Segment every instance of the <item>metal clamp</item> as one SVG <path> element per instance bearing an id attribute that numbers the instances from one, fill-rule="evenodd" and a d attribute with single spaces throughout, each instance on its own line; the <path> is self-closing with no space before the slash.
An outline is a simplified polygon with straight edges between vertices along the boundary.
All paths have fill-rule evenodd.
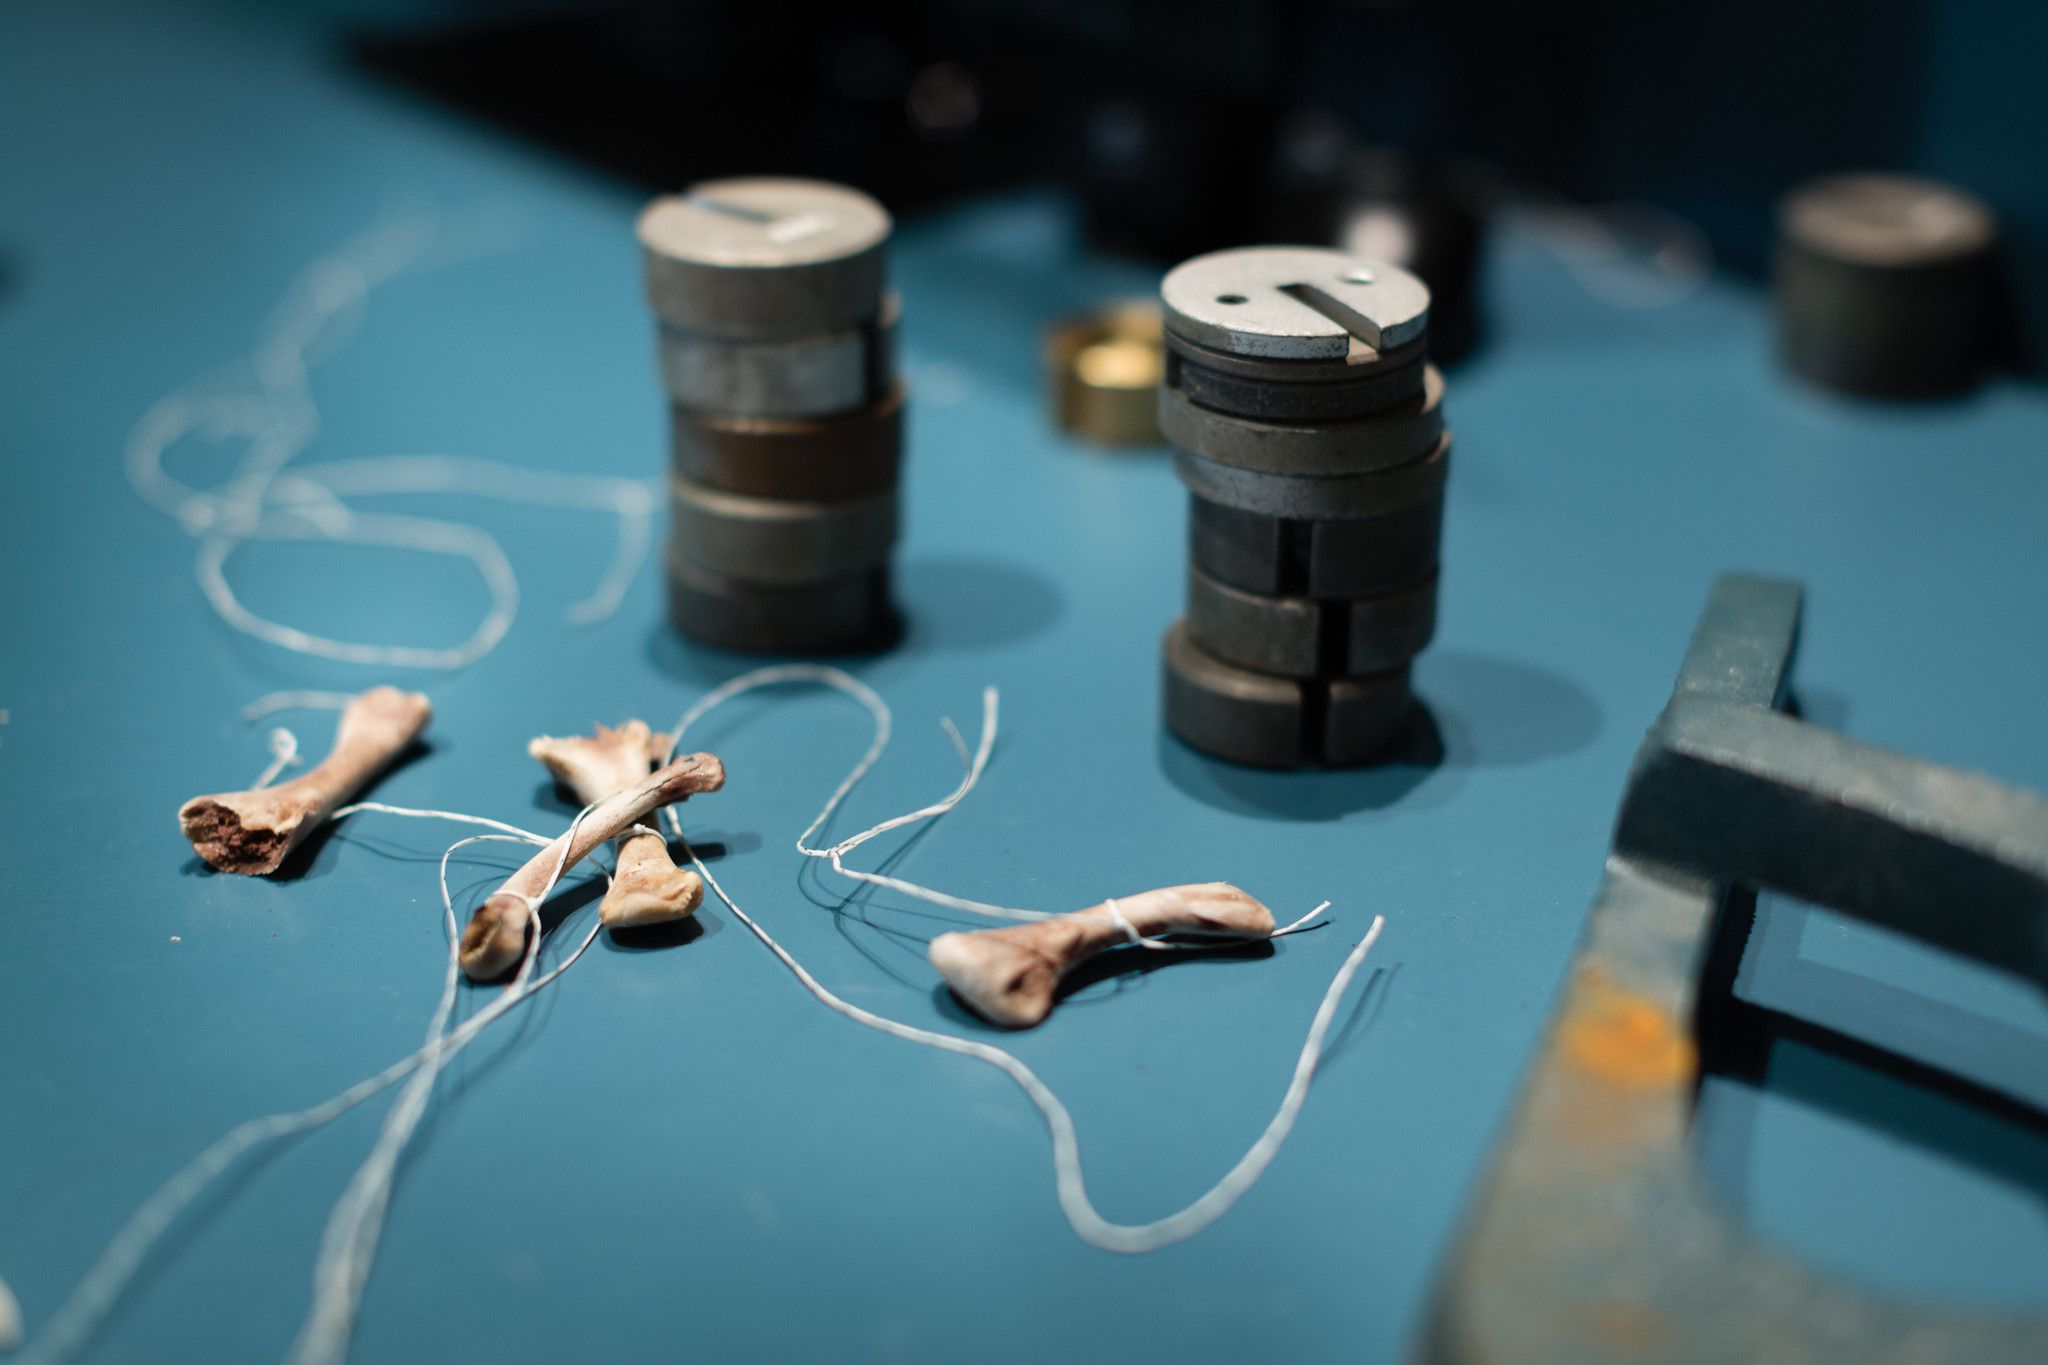
<path id="1" fill-rule="evenodd" d="M 2048 802 L 2036 794 L 1834 734 L 1782 713 L 1799 626 L 1801 588 L 1788 582 L 1733 575 L 1717 581 L 1668 704 L 1637 754 L 1618 816 L 1613 849 L 1563 996 L 1439 1290 L 1422 1355 L 1435 1362 L 1787 1361 L 1937 1362 L 2048 1360 L 2048 1319 L 1893 1303 L 1830 1279 L 1753 1239 L 1712 1197 L 1686 1148 L 1699 1071 L 1699 1046 L 1725 1002 L 1703 987 L 1721 916 L 1760 887 L 1820 903 L 2048 985 Z"/>

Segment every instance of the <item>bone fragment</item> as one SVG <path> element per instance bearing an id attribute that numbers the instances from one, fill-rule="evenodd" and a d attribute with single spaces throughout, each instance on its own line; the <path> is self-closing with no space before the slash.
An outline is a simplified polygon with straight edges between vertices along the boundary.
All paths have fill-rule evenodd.
<path id="1" fill-rule="evenodd" d="M 525 951 L 531 904 L 548 888 L 558 866 L 566 870 L 606 842 L 649 818 L 656 809 L 699 792 L 717 790 L 724 783 L 724 771 L 717 757 L 704 753 L 682 756 L 630 788 L 604 799 L 570 830 L 539 851 L 476 910 L 463 935 L 460 950 L 461 967 L 470 980 L 483 981 L 501 976 L 517 963 Z"/>
<path id="2" fill-rule="evenodd" d="M 594 737 L 536 737 L 527 750 L 586 806 L 641 783 L 668 748 L 669 739 L 635 718 L 615 727 L 597 726 Z M 702 901 L 703 885 L 698 874 L 676 866 L 661 835 L 646 828 L 629 829 L 616 840 L 616 871 L 599 910 L 603 923 L 612 930 L 677 920 L 692 914 Z"/>
<path id="3" fill-rule="evenodd" d="M 1106 903 L 1080 912 L 1009 927 L 939 935 L 929 946 L 929 958 L 956 994 L 988 1021 L 1014 1028 L 1033 1027 L 1051 1012 L 1060 978 L 1096 954 L 1131 940 Z M 1151 938 L 1174 934 L 1195 934 L 1220 938 L 1258 940 L 1270 937 L 1277 926 L 1269 908 L 1232 885 L 1214 882 L 1159 888 L 1115 901 L 1116 910 L 1138 935 Z"/>
<path id="4" fill-rule="evenodd" d="M 223 871 L 262 876 L 275 872 L 292 850 L 332 812 L 362 789 L 415 739 L 432 715 L 427 697 L 383 685 L 357 695 L 343 711 L 332 750 L 318 765 L 292 780 L 258 789 L 195 797 L 179 809 L 180 828 L 202 860 Z"/>

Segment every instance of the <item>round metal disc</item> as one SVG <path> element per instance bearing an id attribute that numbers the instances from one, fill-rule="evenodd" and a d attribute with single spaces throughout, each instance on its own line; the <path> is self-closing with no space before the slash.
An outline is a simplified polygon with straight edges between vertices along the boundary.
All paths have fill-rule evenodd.
<path id="1" fill-rule="evenodd" d="M 1792 194 L 1781 211 L 1773 293 L 1782 354 L 1791 369 L 1830 388 L 1875 396 L 1901 398 L 1959 392 L 1973 385 L 1992 357 L 1998 331 L 1999 300 L 1995 268 L 1996 219 L 1981 201 L 1944 185 L 1903 176 L 1860 175 L 1828 178 Z"/>
<path id="2" fill-rule="evenodd" d="M 1167 367 L 1167 385 L 1201 406 L 1215 411 L 1257 419 L 1285 422 L 1345 421 L 1370 416 L 1414 399 L 1426 389 L 1426 366 L 1418 359 L 1404 366 L 1374 367 L 1361 371 L 1354 381 L 1343 383 L 1292 383 L 1250 378 L 1204 366 L 1170 352 Z M 1420 347 L 1411 347 L 1409 353 L 1419 355 Z"/>
<path id="3" fill-rule="evenodd" d="M 1374 416 L 1346 421 L 1279 423 L 1218 413 L 1194 403 L 1175 389 L 1163 388 L 1158 394 L 1159 427 L 1168 442 L 1209 459 L 1247 469 L 1285 474 L 1332 475 L 1363 473 L 1391 468 L 1429 455 L 1443 435 L 1442 378 L 1432 366 L 1426 369 L 1424 393 Z"/>
<path id="4" fill-rule="evenodd" d="M 1798 190 L 1786 200 L 1781 211 L 1781 231 L 1789 239 L 1830 258 L 1878 267 L 1907 268 L 1942 263 L 1983 253 L 1991 247 L 1997 235 L 1996 217 L 1986 203 L 1954 187 L 1910 176 L 1872 173 L 1828 177 Z"/>
<path id="5" fill-rule="evenodd" d="M 1189 260 L 1168 273 L 1160 286 L 1168 329 L 1198 344 L 1239 355 L 1308 360 L 1342 359 L 1359 346 L 1374 351 L 1392 349 L 1421 337 L 1427 325 L 1429 292 L 1420 279 L 1396 266 L 1322 247 L 1249 247 L 1216 252 Z"/>
<path id="6" fill-rule="evenodd" d="M 805 418 L 848 412 L 878 400 L 893 378 L 895 337 L 900 308 L 896 294 L 890 292 L 877 319 L 859 327 L 793 339 L 747 340 L 707 336 L 666 326 L 659 329 L 658 358 L 663 384 L 672 402 L 685 408 L 744 417 Z"/>
<path id="7" fill-rule="evenodd" d="M 725 649 L 757 653 L 810 654 L 865 650 L 885 646 L 899 629 L 899 619 L 890 601 L 889 570 L 881 567 L 824 583 L 782 588 L 742 582 L 704 570 L 679 556 L 672 545 L 668 555 L 668 606 L 673 626 L 688 637 Z"/>
<path id="8" fill-rule="evenodd" d="M 1376 518 L 1395 513 L 1442 494 L 1448 469 L 1450 439 L 1446 434 L 1428 457 L 1396 467 L 1368 473 L 1322 476 L 1280 474 L 1237 468 L 1181 450 L 1175 451 L 1175 470 L 1182 483 L 1201 498 L 1243 511 L 1290 520 L 1320 521 Z"/>
<path id="9" fill-rule="evenodd" d="M 1436 616 L 1436 577 L 1393 594 L 1357 600 L 1329 600 L 1250 593 L 1222 582 L 1193 565 L 1189 566 L 1186 623 L 1189 636 L 1201 649 L 1225 662 L 1266 673 L 1299 678 L 1349 676 L 1380 673 L 1404 666 L 1427 647 L 1434 635 Z"/>
<path id="10" fill-rule="evenodd" d="M 1227 664 L 1204 651 L 1190 639 L 1184 622 L 1175 621 L 1162 642 L 1164 715 L 1167 728 L 1185 744 L 1216 757 L 1252 766 L 1286 769 L 1317 765 L 1356 766 L 1380 757 L 1406 730 L 1413 710 L 1408 668 L 1353 678 L 1297 680 L 1270 676 Z"/>
<path id="11" fill-rule="evenodd" d="M 1189 501 L 1189 556 L 1191 563 L 1220 581 L 1253 593 L 1331 598 L 1368 598 L 1407 588 L 1434 574 L 1438 567 L 1443 507 L 1441 495 L 1384 517 L 1325 521 L 1293 521 L 1234 509 L 1191 495 Z"/>
<path id="12" fill-rule="evenodd" d="M 703 182 L 682 195 L 657 198 L 638 221 L 650 304 L 672 326 L 716 336 L 784 339 L 847 329 L 872 319 L 880 305 L 891 219 L 878 202 L 854 189 L 818 180 L 748 178 Z"/>
<path id="13" fill-rule="evenodd" d="M 1175 621 L 1163 640 L 1163 699 L 1165 722 L 1171 733 L 1198 750 L 1237 763 L 1270 768 L 1299 768 L 1308 757 L 1303 746 L 1304 709 L 1300 682 L 1256 673 L 1219 661 L 1194 644 L 1183 621 Z"/>
<path id="14" fill-rule="evenodd" d="M 673 553 L 713 573 L 756 584 L 800 585 L 844 577 L 886 562 L 897 540 L 899 512 L 896 493 L 840 502 L 810 502 L 729 494 L 672 479 Z"/>
<path id="15" fill-rule="evenodd" d="M 672 469 L 680 479 L 718 491 L 762 497 L 830 501 L 887 493 L 898 485 L 902 453 L 902 415 L 906 390 L 899 382 L 880 402 L 848 414 L 812 419 L 730 417 L 676 408 L 671 415 Z"/>
<path id="16" fill-rule="evenodd" d="M 1407 731 L 1413 711 L 1410 670 L 1405 666 L 1382 673 L 1328 681 L 1321 732 L 1321 757 L 1326 766 L 1361 766 L 1383 756 Z"/>
<path id="17" fill-rule="evenodd" d="M 1164 349 L 1174 358 L 1207 371 L 1266 384 L 1354 384 L 1384 372 L 1400 369 L 1425 359 L 1426 338 L 1381 351 L 1357 349 L 1342 357 L 1320 360 L 1282 359 L 1240 355 L 1199 344 L 1172 332 L 1163 334 Z"/>

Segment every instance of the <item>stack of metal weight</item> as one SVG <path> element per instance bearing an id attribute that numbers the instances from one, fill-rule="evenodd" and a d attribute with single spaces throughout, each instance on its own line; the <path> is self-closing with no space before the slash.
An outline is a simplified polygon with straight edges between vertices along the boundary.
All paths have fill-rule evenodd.
<path id="1" fill-rule="evenodd" d="M 1182 263 L 1162 281 L 1168 368 L 1160 394 L 1160 429 L 1176 447 L 1176 471 L 1191 493 L 1187 611 L 1164 640 L 1164 704 L 1167 727 L 1189 745 L 1221 758 L 1268 768 L 1369 763 L 1403 734 L 1412 712 L 1409 666 L 1434 635 L 1439 544 L 1450 441 L 1442 419 L 1442 378 L 1424 359 L 1430 294 L 1420 280 L 1399 268 L 1329 249 L 1268 247 L 1217 252 Z"/>
<path id="2" fill-rule="evenodd" d="M 872 647 L 895 631 L 888 563 L 898 535 L 904 389 L 895 377 L 893 346 L 899 300 L 886 287 L 886 250 L 892 220 L 874 199 L 841 185 L 795 179 L 749 178 L 707 182 L 650 204 L 639 220 L 648 296 L 658 320 L 659 367 L 672 408 L 672 534 L 667 556 L 670 614 L 678 630 L 705 643 L 749 652 L 816 653 Z"/>

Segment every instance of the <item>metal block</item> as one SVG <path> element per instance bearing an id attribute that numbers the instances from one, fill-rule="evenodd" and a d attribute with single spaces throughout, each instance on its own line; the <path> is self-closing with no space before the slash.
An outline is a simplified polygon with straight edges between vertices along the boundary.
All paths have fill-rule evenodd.
<path id="1" fill-rule="evenodd" d="M 1361 474 L 1322 476 L 1287 475 L 1237 468 L 1181 450 L 1175 453 L 1175 470 L 1182 483 L 1200 498 L 1244 511 L 1290 520 L 1329 521 L 1384 517 L 1441 498 L 1449 467 L 1450 440 L 1446 434 L 1427 457 L 1398 467 Z"/>
<path id="2" fill-rule="evenodd" d="M 1200 345 L 1239 355 L 1291 360 L 1343 359 L 1360 346 L 1376 351 L 1390 350 L 1421 338 L 1428 324 L 1429 292 L 1421 280 L 1398 267 L 1323 247 L 1248 247 L 1215 252 L 1186 261 L 1168 273 L 1160 285 L 1168 330 Z"/>
<path id="3" fill-rule="evenodd" d="M 1413 712 L 1407 669 L 1359 678 L 1297 680 L 1259 673 L 1218 660 L 1193 642 L 1183 621 L 1175 621 L 1163 640 L 1163 703 L 1166 726 L 1179 740 L 1215 757 L 1251 766 L 1286 769 L 1317 765 L 1352 766 L 1366 763 L 1384 753 L 1405 731 Z"/>
<path id="4" fill-rule="evenodd" d="M 1382 673 L 1405 665 L 1428 646 L 1435 629 L 1437 580 L 1433 577 L 1405 591 L 1372 599 L 1331 601 L 1253 594 L 1221 582 L 1190 565 L 1185 626 L 1197 647 L 1225 662 L 1266 673 L 1302 678 Z"/>
<path id="5" fill-rule="evenodd" d="M 1321 522 L 1293 521 L 1234 509 L 1190 495 L 1189 561 L 1218 581 L 1253 593 L 1326 598 L 1372 597 L 1408 587 L 1435 574 L 1438 566 L 1442 519 L 1441 495 L 1386 517 Z"/>
<path id="6" fill-rule="evenodd" d="M 710 337 L 663 326 L 659 333 L 659 362 L 663 384 L 671 400 L 682 408 L 738 417 L 813 418 L 848 412 L 880 401 L 893 384 L 895 331 L 900 308 L 893 292 L 871 325 L 794 340 L 746 341 Z"/>
<path id="7" fill-rule="evenodd" d="M 882 306 L 890 216 L 876 201 L 855 189 L 820 181 L 763 177 L 703 182 L 684 194 L 656 199 L 638 221 L 649 302 L 666 325 L 697 335 L 754 340 L 789 340 L 856 329 L 874 320 Z"/>
<path id="8" fill-rule="evenodd" d="M 1169 442 L 1201 457 L 1240 468 L 1280 474 L 1322 476 L 1370 473 L 1412 462 L 1430 454 L 1443 437 L 1442 379 L 1433 367 L 1425 367 L 1425 391 L 1405 402 L 1368 417 L 1342 421 L 1279 423 L 1216 412 L 1201 406 L 1176 389 L 1162 388 L 1158 395 L 1159 429 Z"/>
<path id="9" fill-rule="evenodd" d="M 667 585 L 671 622 L 679 632 L 704 643 L 737 651 L 757 653 L 812 654 L 870 650 L 888 644 L 900 627 L 891 599 L 888 568 L 879 567 L 826 582 L 796 586 L 771 586 L 737 580 L 704 570 L 669 547 Z"/>
<path id="10" fill-rule="evenodd" d="M 672 479 L 673 550 L 704 570 L 749 583 L 791 585 L 815 583 L 842 578 L 887 562 L 898 535 L 898 499 L 894 493 L 840 502 L 814 502 L 735 495 Z"/>
<path id="11" fill-rule="evenodd" d="M 1710 970 L 1733 977 L 1716 947 L 1716 929 L 1762 887 L 1821 903 L 2048 986 L 2048 801 L 2037 794 L 1836 735 L 1781 713 L 1799 626 L 1798 585 L 1733 575 L 1718 582 L 1667 707 L 1640 748 L 1622 800 L 1612 851 L 1562 998 L 1438 1291 L 1422 1356 L 1430 1362 L 1619 1365 L 1622 1361 L 1995 1362 L 2048 1359 L 2048 1318 L 1882 1297 L 1834 1279 L 1751 1237 L 1696 1170 L 1688 1138 L 1703 1036 L 1737 1036 L 1732 981 L 1703 986 Z M 1842 1040 L 1861 1056 L 1882 1052 L 1869 1041 Z"/>
<path id="12" fill-rule="evenodd" d="M 1831 388 L 1877 396 L 1905 397 L 1953 393 L 1977 380 L 1991 356 L 1996 306 L 1994 256 L 1999 234 L 1996 216 L 1984 202 L 1950 186 L 1903 175 L 1860 174 L 1829 177 L 1800 188 L 1781 205 L 1774 291 L 1782 355 L 1793 371 Z"/>
<path id="13" fill-rule="evenodd" d="M 877 403 L 852 412 L 822 418 L 790 419 L 727 416 L 678 408 L 671 413 L 672 472 L 687 482 L 723 492 L 771 498 L 832 501 L 884 494 L 897 488 L 901 464 L 904 388 L 899 382 Z"/>

